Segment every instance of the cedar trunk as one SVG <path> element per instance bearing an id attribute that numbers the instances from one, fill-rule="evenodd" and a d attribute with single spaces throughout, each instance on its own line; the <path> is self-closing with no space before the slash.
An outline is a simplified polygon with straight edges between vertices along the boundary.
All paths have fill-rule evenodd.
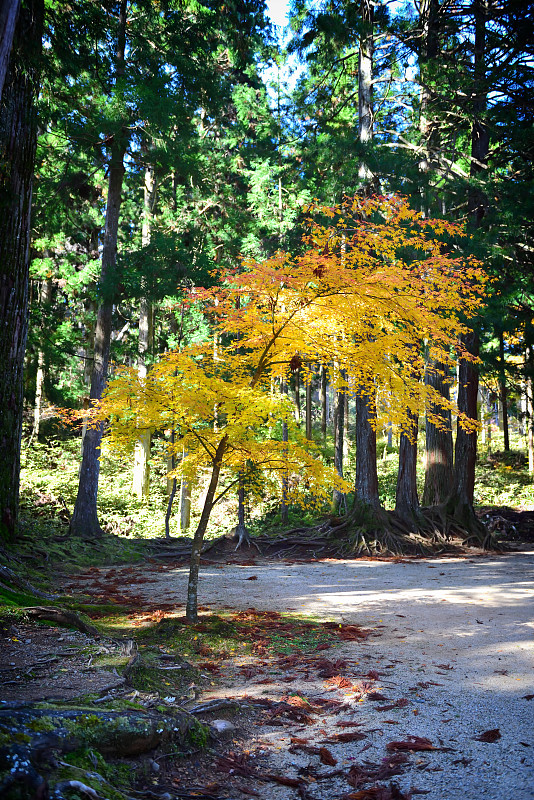
<path id="1" fill-rule="evenodd" d="M 426 424 L 426 452 L 425 481 L 423 493 L 423 506 L 439 505 L 448 498 L 453 482 L 453 444 L 451 418 L 450 410 L 446 410 L 437 404 L 432 404 L 429 409 L 432 414 L 441 417 L 441 427 L 436 426 L 427 415 Z M 434 362 L 427 365 L 425 372 L 425 384 L 433 387 L 448 402 L 450 398 L 449 388 L 451 383 L 447 377 L 445 365 Z"/>
<path id="2" fill-rule="evenodd" d="M 374 13 L 374 4 L 369 0 L 361 0 L 360 8 L 361 12 L 362 28 L 359 45 L 358 78 L 359 124 L 359 142 L 363 145 L 369 144 L 373 137 L 373 61 L 374 39 L 373 33 Z M 370 182 L 373 176 L 364 158 L 360 164 L 359 173 L 360 179 L 366 182 Z"/>
<path id="3" fill-rule="evenodd" d="M 355 491 L 355 506 L 361 505 L 370 507 L 375 510 L 380 509 L 376 456 L 376 431 L 374 425 L 376 410 L 374 398 L 368 395 L 359 393 L 356 397 L 356 468 Z"/>
<path id="4" fill-rule="evenodd" d="M 150 472 L 149 463 L 151 448 L 151 430 L 145 430 L 140 432 L 139 438 L 135 445 L 133 478 L 132 485 L 133 493 L 140 498 L 148 499 L 150 488 Z M 147 372 L 147 356 L 151 348 L 153 337 L 153 305 L 147 297 L 142 297 L 140 301 L 139 314 L 138 374 L 140 379 L 146 378 Z M 142 246 L 147 247 L 150 243 L 152 217 L 156 200 L 156 184 L 153 167 L 149 164 L 145 169 L 144 192 L 144 201 L 142 231 Z"/>
<path id="5" fill-rule="evenodd" d="M 343 389 L 336 391 L 335 400 L 336 407 L 334 417 L 335 425 L 334 467 L 339 477 L 343 478 L 344 439 L 345 401 L 345 393 Z M 345 496 L 338 490 L 334 488 L 332 502 L 332 511 L 335 515 L 339 512 Z M 343 379 L 344 375 L 342 371 Z"/>
<path id="6" fill-rule="evenodd" d="M 2 366 L 0 376 L 0 538 L 12 539 L 17 528 L 23 403 L 23 365 L 27 331 L 29 246 L 31 203 L 37 129 L 34 101 L 39 89 L 39 67 L 44 9 L 42 0 L 27 0 L 20 12 L 14 33 L 12 48 L 0 102 L 0 362 Z M 5 24 L 10 24 L 10 15 Z"/>
<path id="7" fill-rule="evenodd" d="M 399 467 L 396 490 L 396 502 L 395 511 L 406 524 L 411 525 L 417 517 L 419 512 L 419 502 L 417 490 L 417 450 L 418 416 L 409 412 L 409 425 L 407 430 L 401 433 L 399 453 Z"/>
<path id="8" fill-rule="evenodd" d="M 118 231 L 124 172 L 124 160 L 127 144 L 126 130 L 124 126 L 114 136 L 111 152 L 104 238 L 101 263 L 100 289 L 103 300 L 98 309 L 95 336 L 95 346 L 90 395 L 90 400 L 99 400 L 106 385 L 110 351 L 112 324 L 113 297 L 116 280 L 116 262 Z M 99 538 L 102 534 L 97 512 L 97 500 L 103 423 L 89 428 L 85 436 L 77 496 L 69 531 L 88 539 Z M 120 85 L 124 76 L 126 35 L 126 18 L 127 0 L 122 0 L 120 7 L 116 71 L 116 83 Z"/>
<path id="9" fill-rule="evenodd" d="M 9 66 L 10 55 L 12 48 L 20 5 L 20 0 L 0 0 L 0 97 L 1 97 Z"/>
<path id="10" fill-rule="evenodd" d="M 489 130 L 484 120 L 487 103 L 487 96 L 485 54 L 487 6 L 486 0 L 474 0 L 473 5 L 475 28 L 474 50 L 473 117 L 471 145 L 472 158 L 470 172 L 472 183 L 469 190 L 468 203 L 473 229 L 482 227 L 487 205 L 487 198 L 480 183 L 480 177 L 486 163 L 489 146 Z M 455 448 L 455 476 L 453 493 L 448 503 L 449 508 L 457 522 L 468 530 L 481 531 L 473 509 L 477 439 L 477 431 L 465 432 L 459 424 Z M 461 358 L 459 368 L 459 385 L 458 404 L 459 410 L 473 420 L 477 420 L 477 400 L 479 377 L 477 366 L 469 360 Z M 470 332 L 462 337 L 462 343 L 473 356 L 478 356 L 480 344 L 478 334 L 474 332 Z"/>
<path id="11" fill-rule="evenodd" d="M 506 371 L 504 345 L 504 336 L 503 332 L 500 332 L 499 340 L 500 350 L 500 396 L 502 408 L 502 419 L 504 439 L 504 450 L 509 452 L 510 448 L 509 436 L 508 413 L 507 393 L 506 376 Z"/>
<path id="12" fill-rule="evenodd" d="M 465 431 L 458 421 L 455 451 L 454 489 L 449 505 L 451 513 L 458 522 L 467 529 L 471 529 L 475 521 L 473 505 L 474 496 L 475 471 L 477 448 L 477 432 Z M 477 367 L 469 359 L 461 358 L 459 368 L 458 408 L 472 420 L 477 420 L 477 401 L 479 377 Z M 479 348 L 479 336 L 472 331 L 462 337 L 463 344 L 472 355 L 478 356 Z"/>

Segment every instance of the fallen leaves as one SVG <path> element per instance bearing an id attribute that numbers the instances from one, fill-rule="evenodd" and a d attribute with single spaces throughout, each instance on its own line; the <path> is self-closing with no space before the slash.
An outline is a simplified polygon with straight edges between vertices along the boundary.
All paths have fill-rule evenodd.
<path id="1" fill-rule="evenodd" d="M 321 763 L 330 766 L 335 766 L 338 762 L 336 758 L 332 754 L 326 747 L 319 747 L 319 755 Z"/>
<path id="2" fill-rule="evenodd" d="M 491 729 L 484 732 L 478 736 L 472 738 L 478 741 L 489 743 L 493 743 L 497 741 L 502 737 L 500 731 L 497 727 L 496 729 Z"/>
<path id="3" fill-rule="evenodd" d="M 352 688 L 353 684 L 350 680 L 340 675 L 337 675 L 327 679 L 324 683 L 325 688 L 331 690 L 347 688 Z"/>
<path id="4" fill-rule="evenodd" d="M 366 733 L 353 731 L 355 732 L 349 732 L 334 734 L 328 737 L 324 740 L 325 742 L 338 743 L 345 743 L 359 741 L 367 737 Z"/>
<path id="5" fill-rule="evenodd" d="M 396 784 L 390 784 L 390 786 L 379 786 L 379 785 L 358 791 L 349 793 L 342 796 L 341 800 L 409 800 L 410 795 L 407 795 L 402 792 Z"/>
<path id="6" fill-rule="evenodd" d="M 404 741 L 393 741 L 387 744 L 386 749 L 389 751 L 433 751 L 442 749 L 433 745 L 431 741 L 427 738 L 415 736 L 408 736 L 408 739 Z"/>

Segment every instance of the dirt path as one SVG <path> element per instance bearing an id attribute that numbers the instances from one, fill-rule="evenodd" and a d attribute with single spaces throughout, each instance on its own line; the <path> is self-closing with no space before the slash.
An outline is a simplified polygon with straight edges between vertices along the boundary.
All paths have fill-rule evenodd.
<path id="1" fill-rule="evenodd" d="M 372 628 L 374 634 L 365 641 L 348 642 L 325 655 L 337 661 L 348 686 L 339 685 L 336 692 L 322 680 L 288 664 L 237 676 L 228 674 L 210 695 L 249 698 L 296 696 L 323 702 L 328 696 L 344 704 L 338 713 L 284 729 L 264 725 L 247 734 L 249 752 L 280 774 L 308 776 L 312 787 L 306 796 L 323 800 L 341 797 L 386 799 L 421 794 L 432 800 L 528 800 L 534 797 L 534 552 L 467 558 L 443 558 L 391 562 L 325 560 L 308 563 L 255 561 L 245 565 L 212 563 L 202 567 L 198 601 L 212 610 L 223 608 L 285 611 Z M 131 583 L 120 583 L 121 594 L 180 612 L 186 599 L 187 567 L 149 567 L 137 569 Z M 392 741 L 415 742 L 409 763 L 392 779 L 400 789 L 389 789 L 390 794 L 359 794 L 355 790 L 369 791 L 369 781 L 358 784 L 358 773 L 367 762 L 375 765 L 406 751 L 388 746 Z M 347 794 L 346 774 L 313 790 L 320 744 L 326 742 L 340 769 L 355 769 L 352 794 Z M 261 788 L 260 797 L 276 800 L 297 797 L 295 789 L 270 784 Z M 334 739 L 342 720 L 365 732 L 360 741 L 341 742 Z M 428 739 L 437 750 L 429 750 L 420 740 Z"/>

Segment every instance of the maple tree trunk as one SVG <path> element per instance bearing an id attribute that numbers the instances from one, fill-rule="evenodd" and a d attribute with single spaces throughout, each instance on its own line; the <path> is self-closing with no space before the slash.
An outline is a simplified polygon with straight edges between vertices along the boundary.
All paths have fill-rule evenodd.
<path id="1" fill-rule="evenodd" d="M 124 160 L 127 144 L 126 128 L 116 131 L 111 149 L 105 227 L 101 263 L 100 287 L 104 298 L 98 309 L 95 336 L 95 346 L 90 395 L 91 401 L 100 399 L 106 384 L 111 340 L 113 302 L 112 297 L 112 286 L 114 289 L 118 231 L 124 172 Z M 104 535 L 98 520 L 97 501 L 103 424 L 88 428 L 85 436 L 77 496 L 70 526 L 70 532 L 88 539 L 98 538 Z M 126 18 L 127 0 L 121 0 L 120 11 L 116 69 L 116 82 L 124 77 L 126 36 Z"/>
<path id="2" fill-rule="evenodd" d="M 0 21 L 5 27 L 1 30 L 0 68 L 5 72 L 0 102 L 0 394 L 0 538 L 13 539 L 17 529 L 20 474 L 20 450 L 22 431 L 23 393 L 23 369 L 28 317 L 29 245 L 33 174 L 36 148 L 37 124 L 34 102 L 39 90 L 39 63 L 44 13 L 43 0 L 28 0 L 21 9 L 13 33 L 13 9 L 4 5 Z M 7 40 L 11 38 L 13 44 L 8 49 Z"/>
<path id="3" fill-rule="evenodd" d="M 8 70 L 9 62 L 16 26 L 20 5 L 20 0 L 1 0 L 0 5 L 0 96 L 1 98 L 5 80 Z"/>
<path id="4" fill-rule="evenodd" d="M 396 503 L 395 510 L 399 517 L 408 525 L 412 525 L 418 516 L 420 507 L 417 490 L 417 450 L 418 416 L 409 412 L 410 428 L 406 432 L 402 431 L 400 440 L 399 457 L 399 467 L 396 490 Z"/>
<path id="5" fill-rule="evenodd" d="M 211 476 L 200 520 L 193 538 L 188 585 L 186 608 L 186 618 L 188 622 L 196 622 L 198 617 L 197 601 L 198 593 L 198 577 L 202 544 L 213 506 L 223 459 L 228 443 L 228 438 L 225 434 L 219 443 L 213 459 Z"/>
<path id="6" fill-rule="evenodd" d="M 366 507 L 376 510 L 380 509 L 376 456 L 376 431 L 373 425 L 373 421 L 376 416 L 375 398 L 361 392 L 356 395 L 356 467 L 355 490 L 355 506 Z"/>
<path id="7" fill-rule="evenodd" d="M 450 411 L 446 411 L 437 405 L 431 405 L 429 410 L 434 414 L 441 417 L 443 428 L 433 424 L 427 414 L 426 425 L 425 479 L 422 502 L 424 506 L 438 505 L 446 501 L 449 496 L 453 482 L 453 444 L 451 418 Z M 448 401 L 450 397 L 449 389 L 450 383 L 445 373 L 445 365 L 434 362 L 427 365 L 424 379 L 426 385 L 430 385 L 440 393 L 442 397 Z"/>

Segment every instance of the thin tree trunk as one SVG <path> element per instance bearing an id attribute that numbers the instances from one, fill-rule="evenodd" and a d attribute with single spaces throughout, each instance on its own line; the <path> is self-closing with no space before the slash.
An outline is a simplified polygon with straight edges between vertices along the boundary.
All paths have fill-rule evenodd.
<path id="1" fill-rule="evenodd" d="M 188 622 L 196 622 L 198 615 L 197 605 L 198 587 L 198 577 L 202 544 L 213 506 L 221 468 L 228 441 L 226 434 L 219 443 L 212 462 L 212 472 L 209 485 L 200 520 L 193 539 L 186 606 L 186 618 Z"/>
<path id="2" fill-rule="evenodd" d="M 124 172 L 124 160 L 127 144 L 126 130 L 123 126 L 114 136 L 110 160 L 105 228 L 101 264 L 100 286 L 103 300 L 98 309 L 95 337 L 95 351 L 90 396 L 91 400 L 99 400 L 106 384 L 111 342 L 113 295 L 115 276 L 118 230 Z M 97 500 L 103 423 L 88 429 L 85 438 L 77 497 L 70 525 L 70 532 L 91 539 L 100 537 L 102 533 L 97 514 Z M 116 84 L 121 85 L 125 70 L 126 19 L 127 0 L 121 0 L 116 65 Z"/>
<path id="3" fill-rule="evenodd" d="M 510 451 L 509 433 L 508 412 L 506 374 L 504 343 L 504 335 L 502 331 L 499 336 L 500 368 L 500 396 L 502 408 L 502 425 L 504 436 L 504 451 Z"/>
<path id="4" fill-rule="evenodd" d="M 300 386 L 300 367 L 295 372 L 295 419 L 298 425 L 301 426 L 301 409 Z"/>
<path id="5" fill-rule="evenodd" d="M 287 524 L 288 520 L 288 491 L 289 485 L 288 481 L 289 477 L 286 470 L 282 478 L 281 518 L 281 524 Z M 289 439 L 287 422 L 284 420 L 282 424 L 282 443 L 288 443 Z M 287 394 L 287 384 L 284 377 L 281 381 L 281 385 L 280 389 L 282 394 Z M 284 453 L 287 457 L 287 448 L 283 448 Z"/>
<path id="6" fill-rule="evenodd" d="M 2 66 L 5 77 L 0 103 L 0 394 L 0 538 L 13 539 L 17 530 L 20 475 L 20 450 L 22 431 L 23 392 L 23 369 L 27 330 L 28 302 L 29 241 L 33 175 L 36 146 L 37 124 L 34 102 L 39 90 L 39 68 L 44 8 L 43 0 L 28 0 L 19 14 L 14 33 L 8 67 Z M 10 36 L 6 29 L 11 26 L 11 13 L 5 19 L 5 36 Z"/>
<path id="7" fill-rule="evenodd" d="M 43 387 L 45 374 L 45 357 L 44 350 L 40 342 L 38 353 L 34 407 L 34 418 L 33 427 L 30 440 L 30 444 L 39 437 L 42 408 Z M 41 286 L 40 297 L 40 303 L 42 307 L 46 306 L 50 303 L 52 286 L 51 280 L 44 280 Z"/>
<path id="8" fill-rule="evenodd" d="M 306 386 L 306 440 L 313 440 L 312 419 L 312 376 L 310 373 L 307 377 Z"/>
<path id="9" fill-rule="evenodd" d="M 20 0 L 0 0 L 0 98 L 1 98 L 6 76 L 8 71 L 10 56 L 12 48 L 20 6 Z"/>
<path id="10" fill-rule="evenodd" d="M 407 430 L 401 432 L 399 455 L 399 467 L 396 490 L 396 502 L 395 511 L 406 524 L 413 524 L 417 517 L 420 509 L 417 488 L 417 452 L 418 418 L 416 414 L 409 413 L 409 426 Z"/>
<path id="11" fill-rule="evenodd" d="M 343 478 L 344 435 L 345 403 L 345 391 L 341 389 L 336 392 L 335 430 L 334 468 L 339 477 Z M 345 500 L 345 495 L 334 488 L 332 500 L 332 513 L 336 514 L 343 510 L 342 506 Z M 341 375 L 344 379 L 344 372 L 341 370 Z"/>
<path id="12" fill-rule="evenodd" d="M 246 498 L 245 479 L 245 475 L 243 471 L 239 472 L 238 489 L 238 524 L 235 530 L 238 540 L 238 548 L 244 541 L 248 541 L 248 534 L 245 523 L 245 504 Z"/>
<path id="13" fill-rule="evenodd" d="M 356 397 L 356 468 L 355 491 L 355 505 L 368 506 L 375 510 L 380 510 L 380 505 L 376 456 L 376 431 L 373 424 L 376 417 L 376 407 L 374 397 L 370 395 L 368 390 L 360 390 Z"/>
<path id="14" fill-rule="evenodd" d="M 344 427 L 343 450 L 343 454 L 344 464 L 348 464 L 349 452 L 349 397 L 348 392 L 345 392 L 344 397 Z"/>
<path id="15" fill-rule="evenodd" d="M 426 427 L 425 479 L 422 502 L 424 506 L 440 505 L 448 498 L 453 482 L 453 445 L 451 415 L 450 411 L 444 409 L 437 404 L 431 404 L 428 412 L 441 418 L 441 427 L 436 426 L 427 415 Z M 437 362 L 427 364 L 424 378 L 425 384 L 433 387 L 448 402 L 450 398 L 450 383 L 445 372 L 446 366 Z"/>
<path id="16" fill-rule="evenodd" d="M 527 404 L 526 414 L 527 428 L 528 464 L 529 474 L 534 477 L 534 381 L 534 357 L 533 346 L 529 343 L 526 348 L 525 373 L 525 384 Z M 530 332 L 532 335 L 532 328 Z"/>
<path id="17" fill-rule="evenodd" d="M 180 493 L 180 531 L 183 533 L 187 532 L 190 526 L 191 502 L 191 482 L 186 476 L 182 475 Z M 183 459 L 186 455 L 185 449 L 183 453 Z"/>
<path id="18" fill-rule="evenodd" d="M 148 498 L 149 494 L 150 476 L 149 463 L 151 447 L 151 433 L 149 429 L 141 432 L 134 451 L 133 492 L 137 497 L 144 499 Z M 143 380 L 147 374 L 147 356 L 150 349 L 153 337 L 153 307 L 147 296 L 140 299 L 139 318 L 138 371 L 139 378 Z M 156 200 L 156 183 L 152 165 L 148 165 L 145 170 L 142 236 L 142 246 L 147 247 L 150 243 L 152 217 Z"/>
<path id="19" fill-rule="evenodd" d="M 366 146 L 372 141 L 374 120 L 373 115 L 373 61 L 374 39 L 373 31 L 374 17 L 374 3 L 370 0 L 361 0 L 361 11 L 362 31 L 360 36 L 358 69 L 359 141 L 361 145 Z M 359 176 L 361 180 L 370 183 L 373 177 L 364 154 L 359 169 Z"/>
<path id="20" fill-rule="evenodd" d="M 325 365 L 321 365 L 320 401 L 321 407 L 321 433 L 324 441 L 326 440 L 327 428 L 327 369 Z"/>

